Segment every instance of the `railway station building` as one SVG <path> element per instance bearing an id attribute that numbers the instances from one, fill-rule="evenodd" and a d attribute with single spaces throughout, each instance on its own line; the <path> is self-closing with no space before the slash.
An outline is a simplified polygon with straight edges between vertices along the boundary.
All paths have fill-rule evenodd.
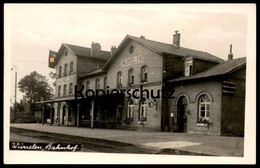
<path id="1" fill-rule="evenodd" d="M 89 48 L 63 43 L 58 51 L 49 51 L 49 67 L 56 69 L 55 95 L 54 99 L 40 102 L 42 106 L 42 120 L 43 124 L 49 121 L 51 125 L 85 127 L 96 128 L 96 127 L 148 131 L 182 132 L 220 135 L 229 134 L 244 135 L 246 61 L 246 57 L 233 59 L 232 46 L 226 60 L 205 52 L 182 47 L 180 43 L 180 33 L 174 32 L 172 43 L 168 44 L 147 39 L 143 36 L 138 37 L 127 35 L 118 47 L 112 46 L 110 51 L 103 51 L 100 44 L 93 42 Z"/>

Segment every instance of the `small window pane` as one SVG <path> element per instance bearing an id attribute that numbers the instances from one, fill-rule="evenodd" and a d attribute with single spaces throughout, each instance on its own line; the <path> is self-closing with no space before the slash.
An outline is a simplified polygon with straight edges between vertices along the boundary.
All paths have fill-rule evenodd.
<path id="1" fill-rule="evenodd" d="M 205 117 L 205 111 L 201 111 L 201 117 Z"/>

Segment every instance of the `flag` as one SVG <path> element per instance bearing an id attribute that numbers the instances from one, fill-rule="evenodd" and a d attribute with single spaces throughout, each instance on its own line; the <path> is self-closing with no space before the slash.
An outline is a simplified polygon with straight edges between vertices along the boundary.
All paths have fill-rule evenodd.
<path id="1" fill-rule="evenodd" d="M 55 60 L 56 56 L 57 56 L 57 52 L 56 52 L 49 50 L 49 66 L 50 68 L 54 68 L 55 66 L 55 62 L 56 64 Z"/>

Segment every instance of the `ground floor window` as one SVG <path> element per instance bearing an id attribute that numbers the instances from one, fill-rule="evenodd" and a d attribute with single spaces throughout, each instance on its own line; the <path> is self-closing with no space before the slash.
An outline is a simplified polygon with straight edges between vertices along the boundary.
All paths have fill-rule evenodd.
<path id="1" fill-rule="evenodd" d="M 199 106 L 198 119 L 197 123 L 210 124 L 211 120 L 210 119 L 210 100 L 208 96 L 204 94 L 205 95 L 202 95 L 199 99 Z"/>
<path id="2" fill-rule="evenodd" d="M 147 114 L 146 116 L 147 108 L 147 100 L 146 99 L 142 99 L 140 102 L 139 113 L 139 121 L 142 122 L 146 122 L 147 120 Z"/>
<path id="3" fill-rule="evenodd" d="M 134 102 L 131 98 L 128 103 L 128 108 L 127 115 L 127 119 L 132 118 L 133 118 Z"/>

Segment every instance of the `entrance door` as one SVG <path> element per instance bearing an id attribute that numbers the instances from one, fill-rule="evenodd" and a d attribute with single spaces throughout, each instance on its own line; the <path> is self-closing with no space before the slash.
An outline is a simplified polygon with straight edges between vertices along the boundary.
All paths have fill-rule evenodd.
<path id="1" fill-rule="evenodd" d="M 62 125 L 64 125 L 64 121 L 66 114 L 66 106 L 64 104 L 62 111 L 63 109 L 62 113 L 63 111 L 62 116 Z"/>
<path id="2" fill-rule="evenodd" d="M 177 106 L 177 118 L 178 128 L 178 132 L 187 132 L 187 117 L 185 112 L 187 107 L 187 101 L 186 97 L 183 96 L 179 98 Z"/>

